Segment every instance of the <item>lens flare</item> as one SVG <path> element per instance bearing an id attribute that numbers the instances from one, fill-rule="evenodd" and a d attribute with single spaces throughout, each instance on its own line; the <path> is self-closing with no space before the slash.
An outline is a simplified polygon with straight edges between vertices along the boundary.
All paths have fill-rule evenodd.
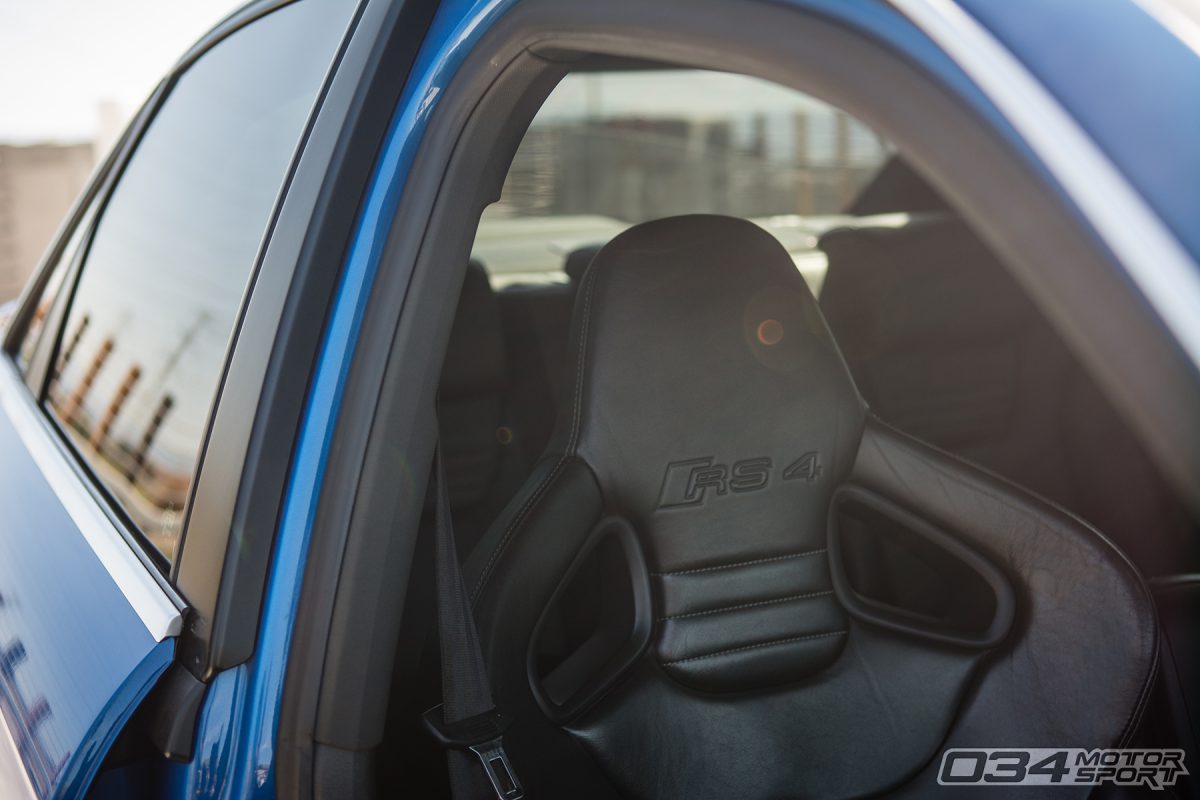
<path id="1" fill-rule="evenodd" d="M 782 340 L 784 333 L 784 327 L 777 319 L 764 319 L 757 327 L 756 334 L 759 341 L 766 346 L 771 346 L 777 344 Z"/>

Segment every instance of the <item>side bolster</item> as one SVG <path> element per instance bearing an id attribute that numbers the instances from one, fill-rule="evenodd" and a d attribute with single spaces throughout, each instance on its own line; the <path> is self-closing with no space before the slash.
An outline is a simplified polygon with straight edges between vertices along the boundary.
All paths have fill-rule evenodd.
<path id="1" fill-rule="evenodd" d="M 1140 576 L 1121 551 L 1103 535 L 1064 510 L 982 470 L 910 438 L 873 419 L 867 425 L 851 480 L 910 509 L 919 509 L 1007 573 L 1017 589 L 1017 615 L 1012 634 L 994 651 L 944 747 L 1111 747 L 1125 744 L 1136 728 L 1157 670 L 1158 628 L 1152 599 Z M 913 785 L 916 790 L 935 783 L 938 764 L 934 762 Z"/>
<path id="2" fill-rule="evenodd" d="M 489 649 L 488 631 L 502 621 L 506 631 L 511 631 L 514 620 L 528 618 L 530 631 L 545 603 L 604 510 L 601 492 L 589 467 L 577 457 L 552 455 L 542 459 L 529 477 L 523 490 L 516 495 L 489 528 L 464 564 L 464 578 L 471 593 L 485 651 Z M 529 528 L 552 527 L 555 535 L 529 535 Z"/>
<path id="3" fill-rule="evenodd" d="M 474 612 L 497 706 L 515 721 L 505 737 L 505 747 L 530 797 L 608 797 L 608 780 L 591 759 L 585 757 L 577 740 L 545 717 L 534 697 L 526 670 L 528 653 L 534 630 L 552 596 L 604 511 L 603 497 L 590 467 L 578 457 L 548 455 L 535 468 L 524 488 L 493 523 L 464 565 L 464 578 L 474 593 Z"/>

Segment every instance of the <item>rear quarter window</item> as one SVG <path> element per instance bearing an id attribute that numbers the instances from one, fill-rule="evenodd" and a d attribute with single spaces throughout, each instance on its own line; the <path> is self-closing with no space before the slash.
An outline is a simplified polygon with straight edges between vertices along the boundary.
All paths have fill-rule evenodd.
<path id="1" fill-rule="evenodd" d="M 165 563 L 174 561 L 185 510 L 237 318 L 272 211 L 306 123 L 349 16 L 349 3 L 303 0 L 272 13 L 229 35 L 202 55 L 180 77 L 144 133 L 99 218 L 64 325 L 47 390 L 47 405 L 90 471 Z"/>

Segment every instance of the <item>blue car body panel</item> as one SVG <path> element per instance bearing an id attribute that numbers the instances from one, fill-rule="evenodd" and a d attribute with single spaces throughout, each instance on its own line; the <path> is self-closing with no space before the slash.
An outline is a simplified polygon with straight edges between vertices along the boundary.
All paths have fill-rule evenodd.
<path id="1" fill-rule="evenodd" d="M 1200 262 L 1200 132 L 1200 56 L 1136 3 L 1125 0 L 1098 0 L 1083 5 L 1073 0 L 1010 0 L 1001 4 L 988 0 L 959 0 L 959 4 L 985 26 L 1038 80 L 1079 123 L 1195 259 Z"/>
<path id="2" fill-rule="evenodd" d="M 0 508 L 4 511 L 0 526 L 0 710 L 37 796 L 73 798 L 82 796 L 116 735 L 174 657 L 174 639 L 156 641 L 83 536 L 28 445 L 27 437 L 49 437 L 49 430 L 30 430 L 27 422 L 13 412 L 19 404 L 32 402 L 10 365 L 0 363 Z"/>

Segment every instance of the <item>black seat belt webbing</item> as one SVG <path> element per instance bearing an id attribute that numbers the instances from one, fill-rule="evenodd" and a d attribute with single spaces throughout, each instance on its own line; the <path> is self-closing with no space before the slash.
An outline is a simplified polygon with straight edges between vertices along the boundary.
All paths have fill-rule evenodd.
<path id="1" fill-rule="evenodd" d="M 476 764 L 470 753 L 474 753 L 494 791 L 494 797 L 503 800 L 518 800 L 525 795 L 503 748 L 502 739 L 509 720 L 497 710 L 491 694 L 490 683 L 456 546 L 440 441 L 435 456 L 436 525 L 435 552 L 438 630 L 440 641 L 443 703 L 426 712 L 423 718 L 432 735 L 446 748 L 454 800 L 475 800 L 479 797 Z"/>

